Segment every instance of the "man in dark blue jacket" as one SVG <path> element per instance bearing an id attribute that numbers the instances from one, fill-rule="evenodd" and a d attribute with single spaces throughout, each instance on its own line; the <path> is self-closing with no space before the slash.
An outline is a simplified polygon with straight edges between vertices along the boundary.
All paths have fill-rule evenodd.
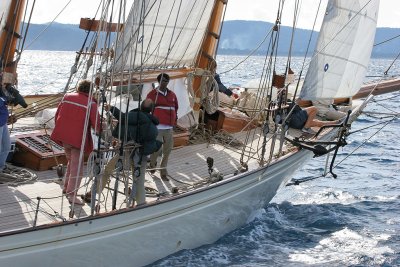
<path id="1" fill-rule="evenodd" d="M 218 89 L 220 93 L 221 92 L 225 94 L 230 97 L 231 95 L 232 97 L 233 92 L 224 85 L 221 80 L 219 74 L 215 74 L 214 78 L 218 85 Z"/>
<path id="2" fill-rule="evenodd" d="M 4 74 L 0 73 L 0 172 L 2 172 L 6 167 L 5 163 L 9 153 L 11 149 L 11 144 L 10 137 L 7 125 L 8 120 L 9 116 L 8 108 L 8 104 L 15 106 L 19 104 L 26 109 L 27 105 L 23 97 L 19 93 L 19 91 L 9 84 L 3 84 L 3 75 Z"/>
<path id="3" fill-rule="evenodd" d="M 11 149 L 11 144 L 10 137 L 7 125 L 8 116 L 9 116 L 7 104 L 7 99 L 2 92 L 3 90 L 0 84 L 0 173 L 5 167 L 5 163 L 8 155 Z"/>

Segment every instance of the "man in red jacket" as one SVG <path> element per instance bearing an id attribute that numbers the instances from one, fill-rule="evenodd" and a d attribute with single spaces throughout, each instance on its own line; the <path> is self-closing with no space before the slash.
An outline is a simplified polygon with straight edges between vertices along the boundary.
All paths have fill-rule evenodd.
<path id="1" fill-rule="evenodd" d="M 81 180 L 83 175 L 83 156 L 81 152 L 88 154 L 93 151 L 93 143 L 91 133 L 91 128 L 95 129 L 96 133 L 99 133 L 101 125 L 100 120 L 100 116 L 97 110 L 97 102 L 89 94 L 93 85 L 89 80 L 83 80 L 78 85 L 77 92 L 65 94 L 58 107 L 55 116 L 55 127 L 51 135 L 51 139 L 64 147 L 65 152 L 68 163 L 64 181 L 64 186 L 63 193 L 67 193 L 67 198 L 71 204 L 84 205 L 76 196 L 77 192 L 80 187 Z M 87 121 L 87 112 L 89 116 Z"/>
<path id="2" fill-rule="evenodd" d="M 157 76 L 159 86 L 148 93 L 147 98 L 152 99 L 155 105 L 153 115 L 159 119 L 157 140 L 163 142 L 162 151 L 162 157 L 160 165 L 160 175 L 162 180 L 168 181 L 167 174 L 168 176 L 167 167 L 168 159 L 173 146 L 173 128 L 176 124 L 177 120 L 178 102 L 175 93 L 167 88 L 170 79 L 169 75 L 165 73 L 162 73 Z M 157 164 L 157 159 L 161 151 L 161 149 L 151 155 L 150 160 L 150 168 L 155 168 Z M 154 173 L 155 169 L 150 172 Z"/>

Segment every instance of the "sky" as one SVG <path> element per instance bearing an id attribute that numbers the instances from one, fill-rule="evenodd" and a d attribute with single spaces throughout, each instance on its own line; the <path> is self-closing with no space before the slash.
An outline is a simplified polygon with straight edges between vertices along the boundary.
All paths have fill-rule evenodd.
<path id="1" fill-rule="evenodd" d="M 79 24 L 80 17 L 93 17 L 96 9 L 101 0 L 36 0 L 35 9 L 31 22 L 34 23 L 44 23 L 53 21 L 56 15 L 65 7 L 64 11 L 54 20 L 60 23 Z M 225 16 L 225 20 L 253 20 L 273 22 L 275 21 L 279 0 L 228 0 L 228 4 Z M 378 20 L 378 27 L 385 27 L 400 28 L 400 0 L 380 0 L 380 10 Z M 319 0 L 302 0 L 298 25 L 299 28 L 311 29 L 318 5 Z M 291 25 L 294 0 L 286 0 L 284 15 L 281 23 L 286 26 Z M 322 0 L 322 10 L 325 10 L 327 0 Z M 132 2 L 132 0 L 127 0 L 127 2 Z M 319 20 L 318 24 L 322 23 Z"/>

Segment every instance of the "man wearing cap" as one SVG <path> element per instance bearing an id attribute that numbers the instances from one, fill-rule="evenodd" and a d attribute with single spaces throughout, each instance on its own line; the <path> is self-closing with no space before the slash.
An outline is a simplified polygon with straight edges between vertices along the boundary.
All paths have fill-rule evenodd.
<path id="1" fill-rule="evenodd" d="M 167 176 L 168 175 L 167 168 L 168 159 L 173 146 L 173 127 L 176 125 L 177 121 L 178 101 L 175 93 L 167 88 L 170 79 L 169 75 L 165 73 L 162 73 L 157 76 L 157 79 L 159 86 L 148 93 L 147 98 L 153 100 L 154 104 L 154 108 L 153 115 L 158 118 L 159 122 L 157 126 L 158 132 L 157 140 L 163 142 L 162 149 L 162 157 L 160 165 L 160 175 L 162 180 L 167 181 L 169 180 Z M 152 169 L 157 166 L 157 159 L 161 151 L 161 149 L 151 155 L 150 160 L 150 168 Z M 155 169 L 150 171 L 154 173 Z"/>

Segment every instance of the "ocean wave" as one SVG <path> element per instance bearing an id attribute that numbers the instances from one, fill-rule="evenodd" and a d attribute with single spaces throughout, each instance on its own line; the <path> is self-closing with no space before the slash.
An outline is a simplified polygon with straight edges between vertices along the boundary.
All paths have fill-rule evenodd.
<path id="1" fill-rule="evenodd" d="M 314 247 L 298 251 L 289 256 L 291 261 L 306 264 L 323 264 L 326 266 L 344 265 L 342 266 L 357 265 L 376 265 L 383 264 L 386 259 L 386 254 L 394 254 L 394 251 L 390 247 L 379 245 L 379 236 L 369 237 L 356 232 L 347 228 L 345 228 L 332 234 L 328 237 L 323 239 Z"/>

